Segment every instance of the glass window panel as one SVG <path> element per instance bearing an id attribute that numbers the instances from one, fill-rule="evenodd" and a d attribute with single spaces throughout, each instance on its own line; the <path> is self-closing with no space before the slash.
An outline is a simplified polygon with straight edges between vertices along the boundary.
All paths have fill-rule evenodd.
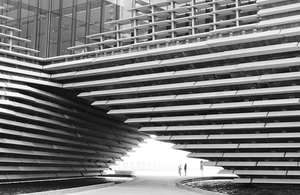
<path id="1" fill-rule="evenodd" d="M 86 0 L 79 0 L 81 1 L 77 1 L 76 9 L 76 13 L 75 36 L 75 45 L 80 45 L 85 43 L 85 39 L 86 23 L 86 10 L 87 4 Z"/>
<path id="2" fill-rule="evenodd" d="M 71 30 L 72 18 L 64 17 L 62 19 L 61 37 L 61 42 L 60 47 L 61 45 L 60 51 L 60 55 L 62 55 L 69 54 L 70 52 L 67 48 L 71 46 Z"/>
<path id="3" fill-rule="evenodd" d="M 55 56 L 57 55 L 58 37 L 58 31 L 59 19 L 60 19 L 59 15 L 52 13 L 51 14 L 51 19 L 50 34 L 50 38 L 49 47 L 49 55 L 50 57 Z"/>
<path id="4" fill-rule="evenodd" d="M 132 12 L 128 11 L 128 10 L 132 8 L 133 2 L 135 0 L 118 0 L 116 5 L 115 1 L 110 1 L 109 0 L 110 4 L 107 4 L 105 8 L 105 12 L 107 12 L 108 9 L 106 8 L 110 6 L 109 11 L 108 13 L 105 13 L 105 21 L 109 21 L 127 18 L 132 17 Z M 125 24 L 127 25 L 121 25 L 119 29 L 130 28 L 131 24 Z M 104 24 L 104 27 L 105 29 L 114 30 L 110 25 Z"/>
<path id="5" fill-rule="evenodd" d="M 113 26 L 109 25 L 106 24 L 106 22 L 112 21 L 117 19 L 117 14 L 116 9 L 117 11 L 117 5 L 115 4 L 115 0 L 110 0 L 112 1 L 105 1 L 104 4 L 104 12 L 105 10 L 104 17 L 104 24 L 102 32 L 103 30 L 103 32 L 108 31 L 115 30 L 115 28 Z"/>
<path id="6" fill-rule="evenodd" d="M 90 20 L 91 24 L 95 25 L 100 26 L 101 10 L 101 6 L 102 2 L 100 1 L 93 1 L 92 3 L 91 1 L 90 12 L 91 12 L 90 15 Z"/>
<path id="7" fill-rule="evenodd" d="M 20 45 L 36 49 L 40 51 L 38 55 L 41 57 L 50 57 L 68 53 L 67 48 L 74 45 L 85 44 L 88 40 L 84 37 L 88 34 L 93 34 L 109 30 L 115 30 L 115 27 L 106 25 L 103 20 L 109 21 L 121 18 L 127 18 L 132 16 L 132 13 L 127 10 L 133 7 L 132 6 L 133 0 L 64 0 L 0 0 L 0 5 L 4 6 L 3 15 L 15 18 L 15 20 L 7 22 L 9 26 L 20 28 L 23 32 L 14 34 L 31 40 L 31 43 L 19 43 Z M 142 34 L 147 33 L 141 31 Z M 71 42 L 75 40 L 75 44 Z M 17 42 L 13 44 L 19 44 Z"/>
<path id="8" fill-rule="evenodd" d="M 39 1 L 39 7 L 44 10 L 48 10 L 49 8 L 49 0 L 41 0 L 43 1 Z"/>
<path id="9" fill-rule="evenodd" d="M 62 0 L 52 0 L 52 11 L 57 10 L 60 8 L 60 1 Z M 67 1 L 71 1 L 69 0 L 64 0 Z"/>
<path id="10" fill-rule="evenodd" d="M 26 45 L 24 42 L 20 42 L 20 45 L 31 48 L 35 48 L 36 38 L 37 18 L 38 11 L 37 8 L 37 4 L 38 4 L 37 0 L 25 0 L 27 1 L 22 1 L 21 8 L 21 18 L 20 29 L 22 30 L 20 34 L 21 37 L 31 40 L 31 42 Z"/>
<path id="11" fill-rule="evenodd" d="M 73 0 L 68 0 L 70 1 L 63 1 L 62 18 L 61 24 L 61 28 L 57 29 L 61 31 L 60 46 L 60 55 L 63 55 L 68 54 L 71 52 L 67 48 L 71 46 L 72 40 L 72 29 L 73 19 L 72 21 L 73 15 Z"/>
<path id="12" fill-rule="evenodd" d="M 100 1 L 93 1 L 92 3 L 91 1 L 90 12 L 90 29 L 89 34 L 95 34 L 100 32 L 101 24 L 101 6 L 102 2 Z"/>
<path id="13" fill-rule="evenodd" d="M 64 0 L 66 1 L 62 1 L 62 8 L 68 8 L 72 6 L 73 6 L 73 0 Z"/>
<path id="14" fill-rule="evenodd" d="M 132 17 L 132 12 L 128 11 L 128 10 L 132 8 L 133 2 L 133 0 L 119 0 L 119 5 L 118 3 L 119 11 L 119 15 L 118 17 L 119 19 Z"/>
<path id="15" fill-rule="evenodd" d="M 47 57 L 47 45 L 46 47 L 47 42 L 48 22 L 49 20 L 48 15 L 48 11 L 41 11 L 40 15 L 39 16 L 39 22 L 38 36 L 38 46 L 37 50 L 39 50 L 39 56 L 42 57 Z"/>
<path id="16" fill-rule="evenodd" d="M 3 7 L 6 9 L 3 9 L 3 15 L 7 15 L 6 16 L 14 18 L 16 21 L 19 17 L 19 13 L 20 14 L 18 10 L 18 9 L 20 5 L 20 4 L 19 0 L 4 0 L 3 3 Z M 10 24 L 11 21 L 8 21 L 7 24 L 7 25 L 11 25 Z M 18 26 L 14 26 L 12 27 L 17 27 L 18 29 Z"/>

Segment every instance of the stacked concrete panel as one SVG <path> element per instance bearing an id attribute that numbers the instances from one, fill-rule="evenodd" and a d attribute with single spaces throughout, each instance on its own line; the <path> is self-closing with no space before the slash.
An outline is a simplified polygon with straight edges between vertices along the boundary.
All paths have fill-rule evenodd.
<path id="1" fill-rule="evenodd" d="M 226 168 L 221 173 L 239 175 L 235 182 L 261 184 L 300 184 L 299 160 L 300 154 L 300 135 L 299 131 L 300 101 L 299 73 L 300 67 L 300 10 L 300 0 L 173 0 L 163 1 L 151 5 L 139 0 L 132 10 L 132 17 L 109 22 L 116 30 L 88 36 L 96 43 L 71 47 L 75 54 L 46 59 L 31 56 L 37 51 L 19 47 L 17 41 L 29 41 L 13 35 L 19 31 L 10 27 L 2 26 L 0 54 L 2 97 L 0 114 L 1 146 L 0 179 L 4 181 L 29 179 L 79 177 L 99 174 L 146 138 L 145 133 L 158 135 L 157 139 L 175 144 L 174 148 L 190 152 L 189 157 L 209 160 L 205 165 L 220 166 Z M 0 20 L 6 20 L 10 18 L 2 16 Z"/>
<path id="2" fill-rule="evenodd" d="M 0 25 L 1 30 L 0 79 L 0 157 L 0 182 L 29 180 L 56 179 L 93 176 L 100 175 L 112 165 L 123 157 L 147 137 L 144 133 L 139 133 L 136 129 L 123 124 L 106 114 L 102 111 L 91 106 L 87 102 L 77 99 L 75 93 L 63 89 L 61 83 L 51 80 L 51 74 L 44 73 L 42 64 L 44 60 L 32 56 L 38 51 L 19 46 L 18 42 L 28 41 L 15 35 L 20 31 L 4 25 Z M 0 16 L 0 20 L 7 20 L 12 19 L 5 16 Z"/>
<path id="3" fill-rule="evenodd" d="M 96 107 L 107 110 L 107 114 L 123 118 L 126 124 L 140 128 L 140 132 L 159 135 L 156 139 L 176 144 L 174 148 L 191 152 L 188 157 L 210 160 L 204 165 L 220 166 L 226 169 L 220 173 L 236 174 L 240 177 L 234 180 L 238 183 L 271 184 L 300 184 L 299 160 L 300 154 L 300 140 L 299 125 L 300 107 L 299 103 L 300 93 L 299 81 L 300 59 L 299 45 L 300 37 L 300 1 L 290 0 L 259 0 L 255 1 L 231 0 L 171 0 L 153 4 L 140 4 L 132 9 L 133 17 L 110 22 L 117 30 L 88 36 L 100 42 L 69 48 L 77 52 L 67 60 L 61 59 L 43 67 L 44 71 L 51 75 L 52 80 L 63 84 L 64 89 L 80 91 L 78 97 L 88 100 Z"/>

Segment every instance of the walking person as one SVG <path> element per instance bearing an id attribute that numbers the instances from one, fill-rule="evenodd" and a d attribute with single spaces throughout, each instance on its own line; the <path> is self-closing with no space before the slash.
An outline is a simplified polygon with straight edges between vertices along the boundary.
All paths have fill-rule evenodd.
<path id="1" fill-rule="evenodd" d="M 203 177 L 203 161 L 200 161 L 200 169 L 202 177 Z"/>
<path id="2" fill-rule="evenodd" d="M 182 168 L 180 164 L 178 167 L 178 172 L 180 177 L 181 175 L 181 170 Z"/>
<path id="3" fill-rule="evenodd" d="M 186 162 L 184 166 L 185 175 L 186 177 L 187 171 L 187 166 Z"/>

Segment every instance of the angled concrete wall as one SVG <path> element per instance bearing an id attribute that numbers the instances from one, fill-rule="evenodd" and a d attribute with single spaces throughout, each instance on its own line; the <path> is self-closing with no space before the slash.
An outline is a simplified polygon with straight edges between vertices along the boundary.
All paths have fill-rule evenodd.
<path id="1" fill-rule="evenodd" d="M 107 23 L 117 27 L 114 31 L 97 34 L 89 37 L 99 42 L 70 48 L 78 54 L 47 59 L 41 59 L 1 49 L 3 66 L 3 96 L 1 114 L 3 133 L 3 152 L 8 157 L 3 163 L 3 180 L 93 175 L 98 174 L 147 137 L 143 133 L 156 134 L 158 140 L 175 143 L 174 148 L 191 152 L 190 157 L 210 160 L 205 165 L 221 166 L 225 168 L 221 173 L 232 173 L 240 176 L 234 180 L 239 183 L 266 183 L 299 184 L 299 166 L 300 136 L 299 132 L 300 98 L 299 78 L 300 62 L 299 58 L 300 24 L 299 1 L 266 0 L 248 1 L 217 0 L 209 1 L 171 0 L 153 4 L 140 5 L 132 9 L 133 17 Z M 131 37 L 124 38 L 121 33 L 132 32 Z M 121 25 L 130 24 L 134 27 L 124 30 Z M 147 33 L 141 34 L 146 27 Z M 93 109 L 87 103 L 98 108 Z"/>
<path id="2" fill-rule="evenodd" d="M 300 135 L 298 131 L 300 110 L 299 101 L 299 70 L 300 66 L 299 49 L 299 1 L 269 1 L 265 0 L 251 1 L 175 1 L 139 6 L 132 9 L 134 14 L 132 18 L 109 22 L 118 30 L 90 36 L 91 38 L 100 40 L 99 45 L 110 45 L 99 50 L 90 50 L 95 45 L 85 45 L 69 48 L 75 50 L 85 50 L 86 52 L 73 57 L 72 61 L 59 62 L 44 66 L 44 70 L 52 75 L 53 81 L 63 81 L 63 88 L 82 91 L 77 97 L 89 100 L 92 105 L 107 110 L 107 114 L 124 118 L 126 124 L 140 128 L 141 132 L 158 135 L 157 140 L 175 143 L 174 148 L 191 152 L 188 156 L 210 160 L 205 165 L 221 166 L 226 169 L 220 173 L 239 175 L 234 182 L 243 183 L 282 183 L 299 184 L 299 165 Z M 132 23 L 133 36 L 128 39 L 121 39 L 122 28 L 122 24 Z M 139 34 L 144 27 L 151 27 L 148 35 Z M 161 30 L 159 25 L 164 22 L 170 26 L 169 30 Z M 157 7 L 165 8 L 168 3 L 168 11 L 164 13 L 158 11 Z M 108 39 L 112 34 L 116 35 L 117 39 Z M 146 20 L 151 20 L 151 23 L 141 24 Z M 85 59 L 79 59 L 80 55 L 89 57 Z M 164 15 L 171 16 L 163 20 Z M 127 44 L 130 38 L 131 43 Z"/>

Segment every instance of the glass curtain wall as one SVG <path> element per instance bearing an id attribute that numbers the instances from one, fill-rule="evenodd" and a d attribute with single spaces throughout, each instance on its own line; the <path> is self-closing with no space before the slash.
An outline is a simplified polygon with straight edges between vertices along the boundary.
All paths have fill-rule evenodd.
<path id="1" fill-rule="evenodd" d="M 127 11 L 135 5 L 135 0 L 0 0 L 0 6 L 2 6 L 6 9 L 1 10 L 2 14 L 14 18 L 12 21 L 1 21 L 5 24 L 23 30 L 19 33 L 14 34 L 24 38 L 30 39 L 31 43 L 14 43 L 41 51 L 36 56 L 43 57 L 50 57 L 62 55 L 71 54 L 71 51 L 67 49 L 69 47 L 89 43 L 93 41 L 85 38 L 88 35 L 94 34 L 107 31 L 114 30 L 113 26 L 105 25 L 105 22 L 118 19 L 127 18 L 131 16 L 131 12 Z"/>

